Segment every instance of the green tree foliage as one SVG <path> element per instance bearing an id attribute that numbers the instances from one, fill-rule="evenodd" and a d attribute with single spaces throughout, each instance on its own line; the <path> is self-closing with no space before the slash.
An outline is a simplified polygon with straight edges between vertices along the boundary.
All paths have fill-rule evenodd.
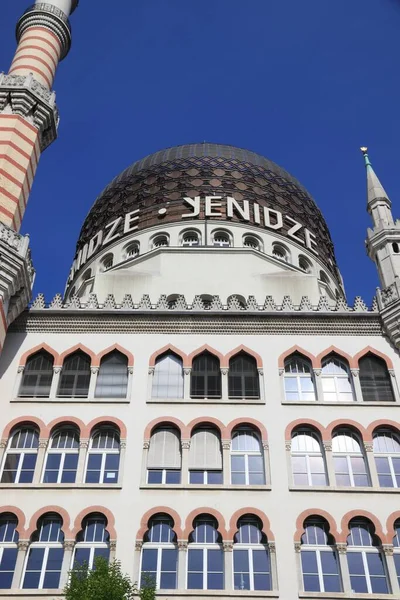
<path id="1" fill-rule="evenodd" d="M 95 569 L 90 571 L 86 565 L 80 566 L 71 571 L 69 582 L 64 591 L 66 600 L 132 600 L 135 594 L 138 594 L 136 587 L 131 581 L 130 578 L 122 573 L 120 564 L 117 560 L 109 564 L 104 558 L 99 557 L 95 562 Z M 146 596 L 143 600 L 152 600 L 153 597 Z"/>

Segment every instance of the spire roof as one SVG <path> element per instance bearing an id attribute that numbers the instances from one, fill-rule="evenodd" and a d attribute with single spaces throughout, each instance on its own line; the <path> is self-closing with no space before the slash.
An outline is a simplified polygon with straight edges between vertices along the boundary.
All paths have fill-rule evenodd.
<path id="1" fill-rule="evenodd" d="M 366 147 L 362 147 L 361 150 L 364 157 L 367 174 L 367 201 L 369 206 L 374 200 L 381 199 L 385 199 L 390 202 L 390 200 L 385 190 L 379 180 L 373 168 L 369 159 L 368 153 L 368 149 Z"/>

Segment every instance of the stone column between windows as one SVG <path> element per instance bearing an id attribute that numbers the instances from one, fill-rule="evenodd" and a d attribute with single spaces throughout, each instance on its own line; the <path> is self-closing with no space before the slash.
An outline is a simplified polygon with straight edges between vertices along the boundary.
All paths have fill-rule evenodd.
<path id="1" fill-rule="evenodd" d="M 328 485 L 334 487 L 332 486 L 336 486 L 336 480 L 334 462 L 332 452 L 332 440 L 323 441 L 323 445 L 324 449 L 327 472 Z"/>
<path id="2" fill-rule="evenodd" d="M 300 591 L 304 591 L 304 583 L 302 574 L 301 553 L 301 543 L 299 542 L 294 542 L 294 546 L 296 563 L 296 569 L 298 584 L 298 588 Z"/>
<path id="3" fill-rule="evenodd" d="M 154 378 L 155 371 L 155 367 L 149 367 L 148 372 L 148 388 L 147 397 L 148 401 L 151 401 L 152 399 L 153 382 Z"/>
<path id="4" fill-rule="evenodd" d="M 292 465 L 291 458 L 291 440 L 286 440 L 285 443 L 286 457 L 286 461 L 289 487 L 290 487 L 294 486 L 294 481 Z"/>
<path id="5" fill-rule="evenodd" d="M 269 446 L 268 442 L 264 441 L 262 441 L 263 451 L 264 466 L 265 484 L 267 485 L 271 485 L 271 474 L 269 456 Z"/>
<path id="6" fill-rule="evenodd" d="M 186 580 L 187 560 L 188 542 L 183 540 L 178 540 L 178 566 L 177 564 L 178 571 L 177 584 L 177 588 L 181 590 L 186 590 Z"/>
<path id="7" fill-rule="evenodd" d="M 181 484 L 185 485 L 189 484 L 189 458 L 190 446 L 191 442 L 190 439 L 181 439 L 181 450 L 182 454 L 181 461 Z"/>
<path id="8" fill-rule="evenodd" d="M 56 398 L 57 396 L 59 385 L 60 376 L 62 369 L 62 367 L 58 366 L 60 367 L 53 367 L 53 376 L 50 389 L 49 397 L 52 398 Z"/>
<path id="9" fill-rule="evenodd" d="M 19 540 L 17 545 L 18 549 L 16 562 L 12 584 L 11 589 L 19 589 L 22 585 L 22 576 L 25 563 L 26 559 L 26 555 L 29 548 L 30 544 L 29 540 Z"/>
<path id="10" fill-rule="evenodd" d="M 258 368 L 257 370 L 258 372 L 259 380 L 260 400 L 265 403 L 265 396 L 264 377 L 264 372 L 263 368 Z"/>
<path id="11" fill-rule="evenodd" d="M 33 484 L 37 484 L 40 483 L 43 471 L 46 451 L 49 441 L 48 439 L 44 439 L 40 438 L 39 441 L 37 457 L 34 473 L 33 480 Z"/>
<path id="12" fill-rule="evenodd" d="M 355 396 L 355 400 L 358 402 L 363 402 L 363 397 L 362 392 L 359 375 L 360 370 L 352 368 L 351 371 L 352 377 Z"/>
<path id="13" fill-rule="evenodd" d="M 120 441 L 120 461 L 118 473 L 117 484 L 122 485 L 125 464 L 126 448 L 126 439 L 122 438 Z"/>
<path id="14" fill-rule="evenodd" d="M 373 451 L 373 442 L 364 442 L 364 446 L 367 462 L 371 483 L 372 487 L 376 488 L 380 488 L 379 482 Z"/>
<path id="15" fill-rule="evenodd" d="M 85 482 L 83 480 L 84 478 L 84 472 L 86 460 L 87 452 L 89 445 L 89 439 L 85 438 L 81 438 L 79 445 L 80 450 L 79 451 L 76 479 L 76 483 L 80 484 Z"/>
<path id="16" fill-rule="evenodd" d="M 20 365 L 17 370 L 17 374 L 14 385 L 13 393 L 13 397 L 16 398 L 18 397 L 22 379 L 25 368 L 25 366 Z"/>
<path id="17" fill-rule="evenodd" d="M 183 393 L 184 401 L 190 401 L 191 397 L 190 398 L 190 393 L 191 373 L 192 369 L 188 367 L 183 368 L 184 378 L 184 386 Z"/>
<path id="18" fill-rule="evenodd" d="M 98 367 L 91 367 L 91 374 L 89 387 L 88 394 L 88 399 L 94 399 L 97 380 L 98 375 L 100 368 Z"/>
<path id="19" fill-rule="evenodd" d="M 109 545 L 110 554 L 109 555 L 109 562 L 111 563 L 116 560 L 116 546 L 117 544 L 116 540 L 110 540 Z"/>
<path id="20" fill-rule="evenodd" d="M 150 440 L 144 440 L 143 445 L 142 459 L 141 470 L 141 480 L 142 484 L 147 484 L 147 469 L 148 455 L 150 444 Z"/>
<path id="21" fill-rule="evenodd" d="M 340 571 L 342 582 L 343 592 L 348 593 L 352 591 L 349 571 L 347 559 L 347 544 L 343 543 L 336 543 L 336 549 L 338 553 L 339 559 Z"/>
<path id="22" fill-rule="evenodd" d="M 231 483 L 231 467 L 230 456 L 231 440 L 222 440 L 223 460 L 223 484 L 228 487 Z"/>
<path id="23" fill-rule="evenodd" d="M 276 546 L 275 542 L 270 541 L 272 542 L 268 542 L 270 561 L 271 584 L 271 589 L 274 591 L 278 591 L 277 571 L 276 550 Z"/>
<path id="24" fill-rule="evenodd" d="M 233 542 L 223 542 L 224 560 L 224 580 L 225 590 L 229 591 L 233 590 L 233 553 L 232 555 L 233 549 Z"/>
<path id="25" fill-rule="evenodd" d="M 67 583 L 68 579 L 68 574 L 72 566 L 72 558 L 74 550 L 75 544 L 75 540 L 65 540 L 63 544 L 64 553 L 63 558 L 61 570 L 59 588 L 63 589 Z"/>
<path id="26" fill-rule="evenodd" d="M 0 468 L 3 464 L 4 456 L 8 443 L 8 439 L 4 438 L 0 440 Z"/>
<path id="27" fill-rule="evenodd" d="M 140 572 L 141 554 L 143 543 L 143 541 L 139 540 L 135 542 L 134 570 L 134 574 L 133 581 L 138 583 L 138 586 L 140 586 Z"/>
<path id="28" fill-rule="evenodd" d="M 398 581 L 396 569 L 394 559 L 394 549 L 392 544 L 383 544 L 382 547 L 385 555 L 390 585 L 388 586 L 391 588 L 391 592 L 397 596 L 400 592 L 400 587 Z"/>
<path id="29" fill-rule="evenodd" d="M 221 378 L 222 382 L 221 391 L 221 396 L 223 401 L 227 401 L 229 397 L 228 382 L 228 377 L 229 369 L 227 368 L 222 368 L 220 369 L 221 373 Z"/>
<path id="30" fill-rule="evenodd" d="M 324 400 L 324 396 L 321 377 L 322 369 L 320 368 L 314 368 L 313 370 L 316 389 L 316 401 L 319 402 L 323 402 Z"/>
<path id="31" fill-rule="evenodd" d="M 127 400 L 130 401 L 131 401 L 132 397 L 133 383 L 133 377 L 134 367 L 132 366 L 128 366 L 128 374 L 127 393 Z"/>
<path id="32" fill-rule="evenodd" d="M 395 371 L 392 369 L 388 369 L 391 379 L 392 387 L 395 400 L 395 402 L 400 402 L 400 396 L 399 389 L 395 375 Z"/>

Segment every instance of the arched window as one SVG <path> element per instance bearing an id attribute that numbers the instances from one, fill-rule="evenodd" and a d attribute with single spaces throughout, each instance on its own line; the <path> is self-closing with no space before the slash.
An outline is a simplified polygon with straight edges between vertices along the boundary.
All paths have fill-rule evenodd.
<path id="1" fill-rule="evenodd" d="M 229 247 L 232 245 L 230 236 L 228 232 L 222 231 L 215 231 L 213 234 L 213 246 L 218 247 Z"/>
<path id="2" fill-rule="evenodd" d="M 309 274 L 312 272 L 312 266 L 309 260 L 305 257 L 301 255 L 300 257 L 299 255 L 299 268 L 306 273 Z"/>
<path id="3" fill-rule="evenodd" d="M 128 358 L 116 349 L 102 358 L 96 384 L 95 397 L 100 398 L 126 398 L 127 394 L 128 380 Z"/>
<path id="4" fill-rule="evenodd" d="M 220 362 L 218 358 L 208 352 L 204 352 L 193 359 L 191 377 L 191 396 L 194 398 L 221 398 L 221 379 Z"/>
<path id="5" fill-rule="evenodd" d="M 285 370 L 284 375 L 285 397 L 286 401 L 300 401 L 311 402 L 316 400 L 315 385 L 312 370 L 312 366 L 309 360 L 298 354 L 294 354 L 286 359 L 284 365 Z"/>
<path id="6" fill-rule="evenodd" d="M 45 351 L 40 351 L 27 359 L 22 378 L 19 394 L 20 397 L 49 397 L 53 374 L 54 357 Z"/>
<path id="7" fill-rule="evenodd" d="M 13 514 L 7 513 L 0 514 L 0 589 L 11 589 L 16 563 L 18 551 L 18 545 L 19 536 L 16 529 L 18 524 L 17 518 Z"/>
<path id="8" fill-rule="evenodd" d="M 285 262 L 289 262 L 290 258 L 290 256 L 289 252 L 286 248 L 286 247 L 280 244 L 274 243 L 272 247 L 272 253 L 274 257 Z"/>
<path id="9" fill-rule="evenodd" d="M 188 553 L 188 562 L 187 589 L 210 589 L 220 590 L 224 589 L 224 576 L 223 553 L 221 536 L 218 532 L 218 524 L 216 520 L 209 515 L 201 515 L 195 519 L 193 523 L 194 529 L 189 538 Z"/>
<path id="10" fill-rule="evenodd" d="M 167 352 L 156 359 L 153 381 L 152 388 L 152 398 L 170 398 L 179 399 L 183 398 L 184 379 L 183 370 L 183 363 L 181 358 L 172 352 Z"/>
<path id="11" fill-rule="evenodd" d="M 3 464 L 1 483 L 32 483 L 34 474 L 39 443 L 39 434 L 37 430 L 28 426 L 17 429 L 11 436 L 8 443 Z"/>
<path id="12" fill-rule="evenodd" d="M 72 564 L 74 569 L 85 564 L 91 571 L 95 566 L 95 560 L 100 557 L 108 561 L 109 559 L 109 534 L 106 528 L 107 522 L 104 516 L 98 513 L 93 513 L 85 518 L 82 523 L 82 529 L 77 537 L 77 542 L 75 546 Z"/>
<path id="13" fill-rule="evenodd" d="M 247 515 L 238 520 L 238 531 L 234 537 L 233 561 L 234 569 L 234 590 L 262 590 L 267 591 L 272 589 L 271 567 L 268 547 L 266 538 L 262 531 L 262 526 L 258 518 L 251 515 Z"/>
<path id="14" fill-rule="evenodd" d="M 199 234 L 195 231 L 188 231 L 183 234 L 182 241 L 182 246 L 186 247 L 190 247 L 199 246 L 200 244 L 200 239 Z"/>
<path id="15" fill-rule="evenodd" d="M 333 458 L 337 485 L 342 486 L 361 487 L 370 485 L 369 477 L 367 471 L 365 457 L 361 447 L 361 443 L 357 435 L 350 430 L 344 429 L 340 429 L 333 435 L 332 444 Z"/>
<path id="16" fill-rule="evenodd" d="M 133 242 L 126 247 L 125 251 L 125 255 L 126 259 L 130 258 L 134 258 L 138 256 L 140 252 L 140 246 L 139 242 Z"/>
<path id="17" fill-rule="evenodd" d="M 114 484 L 118 483 L 119 466 L 120 458 L 120 438 L 117 432 L 111 428 L 106 427 L 96 430 L 92 435 L 89 445 L 85 483 L 99 483 Z"/>
<path id="18" fill-rule="evenodd" d="M 321 442 L 319 436 L 313 431 L 309 429 L 298 429 L 292 434 L 291 455 L 293 479 L 295 485 L 304 486 L 323 486 L 327 485 L 327 479 L 325 461 Z"/>
<path id="19" fill-rule="evenodd" d="M 258 434 L 249 427 L 240 427 L 234 431 L 232 438 L 231 451 L 231 480 L 232 484 L 247 485 L 261 485 L 265 484 L 265 470 L 262 446 Z"/>
<path id="20" fill-rule="evenodd" d="M 113 254 L 109 254 L 103 259 L 102 264 L 102 271 L 105 271 L 111 268 L 113 268 L 112 267 L 114 263 L 114 258 Z"/>
<path id="21" fill-rule="evenodd" d="M 331 402 L 350 402 L 354 400 L 354 397 L 352 381 L 350 370 L 346 362 L 338 356 L 334 354 L 331 354 L 322 361 L 321 383 L 324 396 L 324 401 Z"/>
<path id="22" fill-rule="evenodd" d="M 180 434 L 176 428 L 164 426 L 154 430 L 151 436 L 147 462 L 147 483 L 152 484 L 179 484 L 181 480 L 181 451 Z"/>
<path id="23" fill-rule="evenodd" d="M 373 440 L 373 446 L 375 462 L 380 485 L 382 487 L 400 487 L 400 441 L 398 436 L 389 430 L 380 430 L 374 433 Z"/>
<path id="24" fill-rule="evenodd" d="M 397 579 L 400 586 L 400 520 L 395 520 L 394 527 L 395 535 L 393 539 L 394 552 L 393 556 L 396 570 Z"/>
<path id="25" fill-rule="evenodd" d="M 228 386 L 229 394 L 229 398 L 254 399 L 260 397 L 259 378 L 256 359 L 244 352 L 241 352 L 230 359 L 229 364 Z"/>
<path id="26" fill-rule="evenodd" d="M 391 402 L 395 400 L 393 394 L 391 379 L 385 361 L 378 357 L 371 354 L 368 354 L 359 360 L 359 366 L 360 370 L 359 374 L 361 387 L 364 402 Z"/>
<path id="27" fill-rule="evenodd" d="M 62 531 L 62 520 L 58 515 L 49 513 L 41 518 L 38 523 L 38 528 L 31 538 L 31 543 L 27 554 L 22 587 L 24 589 L 58 589 L 59 587 L 64 551 L 63 547 L 64 535 Z"/>
<path id="28" fill-rule="evenodd" d="M 209 427 L 199 427 L 192 433 L 189 456 L 190 484 L 223 484 L 222 459 L 221 442 L 219 433 L 215 428 Z"/>
<path id="29" fill-rule="evenodd" d="M 146 585 L 149 579 L 154 581 L 157 588 L 162 590 L 173 589 L 177 589 L 177 569 L 178 555 L 176 534 L 173 530 L 174 523 L 171 518 L 167 515 L 160 514 L 153 517 L 149 523 L 149 528 L 144 538 L 141 561 L 141 586 Z"/>
<path id="30" fill-rule="evenodd" d="M 320 281 L 326 284 L 329 284 L 329 279 L 325 272 L 321 270 L 319 274 L 319 277 Z"/>
<path id="31" fill-rule="evenodd" d="M 258 250 L 262 250 L 262 245 L 260 240 L 254 236 L 249 235 L 245 235 L 243 239 L 243 246 L 249 248 Z"/>
<path id="32" fill-rule="evenodd" d="M 88 355 L 81 351 L 78 351 L 65 358 L 61 373 L 58 394 L 59 397 L 87 397 L 89 388 L 91 372 L 91 360 Z"/>
<path id="33" fill-rule="evenodd" d="M 373 594 L 390 594 L 387 578 L 386 566 L 384 556 L 379 547 L 381 542 L 374 533 L 374 528 L 371 522 L 366 519 L 353 519 L 350 523 L 349 527 L 350 531 L 347 541 L 347 559 L 350 577 L 352 592 L 356 593 Z"/>
<path id="34" fill-rule="evenodd" d="M 79 454 L 79 434 L 75 429 L 66 427 L 58 430 L 52 435 L 47 452 L 43 479 L 43 483 L 75 483 Z"/>
<path id="35" fill-rule="evenodd" d="M 304 532 L 301 539 L 301 559 L 304 591 L 309 592 L 342 592 L 342 587 L 338 557 L 334 544 L 334 540 L 329 533 L 329 527 L 327 522 L 323 519 L 319 517 L 313 517 L 306 520 L 304 524 Z"/>
<path id="36" fill-rule="evenodd" d="M 153 240 L 152 244 L 152 248 L 154 249 L 162 247 L 166 247 L 169 246 L 169 239 L 167 235 L 165 234 L 161 234 L 156 236 Z"/>

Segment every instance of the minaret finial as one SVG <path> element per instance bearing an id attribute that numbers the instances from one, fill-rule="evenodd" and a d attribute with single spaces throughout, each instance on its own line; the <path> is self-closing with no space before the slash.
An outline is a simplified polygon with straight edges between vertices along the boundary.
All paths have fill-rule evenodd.
<path id="1" fill-rule="evenodd" d="M 371 164 L 369 160 L 368 152 L 368 148 L 364 146 L 365 147 L 361 147 L 360 149 L 364 157 L 366 167 L 367 166 L 371 166 Z"/>
<path id="2" fill-rule="evenodd" d="M 364 157 L 365 164 L 367 171 L 367 199 L 368 209 L 371 213 L 372 206 L 378 200 L 384 200 L 387 204 L 390 209 L 390 202 L 389 198 L 387 194 L 374 171 L 370 161 L 368 153 L 368 149 L 366 146 L 362 146 L 360 149 Z"/>

